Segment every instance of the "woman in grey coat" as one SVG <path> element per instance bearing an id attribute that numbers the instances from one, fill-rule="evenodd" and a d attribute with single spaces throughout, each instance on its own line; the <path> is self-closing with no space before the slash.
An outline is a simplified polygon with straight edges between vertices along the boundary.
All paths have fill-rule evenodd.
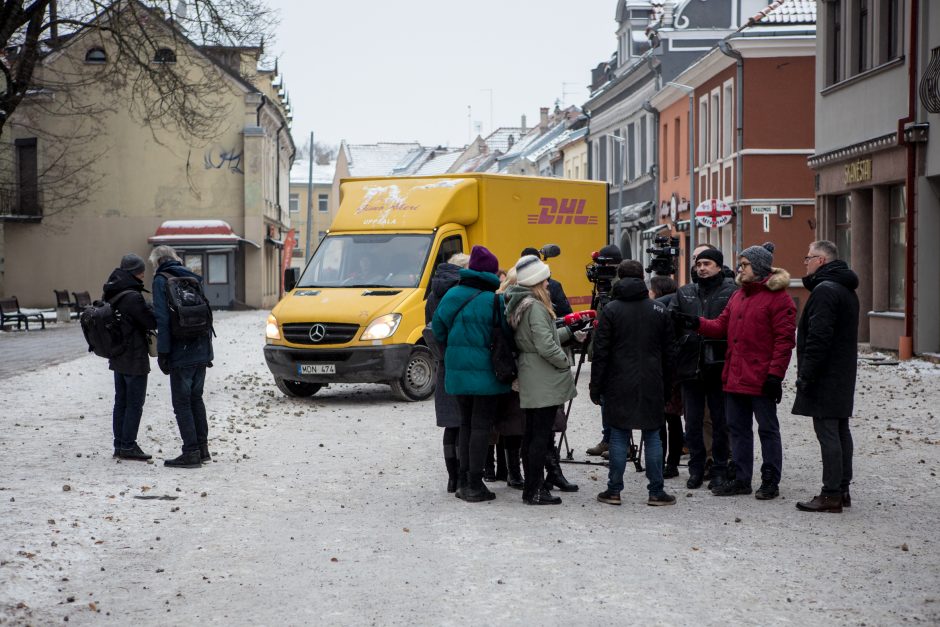
<path id="1" fill-rule="evenodd" d="M 555 317 L 548 290 L 549 267 L 536 257 L 529 255 L 521 258 L 516 265 L 517 284 L 506 291 L 507 314 L 519 352 L 518 361 L 518 377 L 520 404 L 527 414 L 523 447 L 525 483 L 523 491 L 523 502 L 532 505 L 560 504 L 562 499 L 553 496 L 544 484 L 546 453 L 552 439 L 552 428 L 558 408 L 577 394 L 568 359 L 561 345 L 571 338 L 571 331 L 566 328 L 559 330 L 555 328 Z"/>

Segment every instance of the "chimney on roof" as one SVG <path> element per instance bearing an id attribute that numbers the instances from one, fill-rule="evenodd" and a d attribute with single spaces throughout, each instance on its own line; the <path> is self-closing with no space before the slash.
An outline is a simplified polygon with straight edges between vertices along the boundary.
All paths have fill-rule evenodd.
<path id="1" fill-rule="evenodd" d="M 549 107 L 541 107 L 540 112 L 539 133 L 541 134 L 546 132 L 548 129 Z"/>
<path id="2" fill-rule="evenodd" d="M 527 130 L 527 119 L 525 114 L 522 114 L 521 119 L 521 135 L 522 135 L 526 134 Z"/>

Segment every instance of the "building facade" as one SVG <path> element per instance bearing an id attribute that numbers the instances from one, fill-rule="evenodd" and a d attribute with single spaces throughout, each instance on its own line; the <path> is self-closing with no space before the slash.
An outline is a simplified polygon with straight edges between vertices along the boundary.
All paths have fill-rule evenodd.
<path id="1" fill-rule="evenodd" d="M 292 252 L 290 267 L 303 268 L 327 232 L 335 214 L 338 204 L 333 198 L 333 180 L 336 168 L 336 162 L 314 163 L 311 177 L 310 160 L 296 160 L 291 168 L 289 198 L 290 227 L 294 231 L 296 245 Z M 311 236 L 309 250 L 307 248 L 307 220 L 308 214 L 313 217 L 309 231 Z"/>

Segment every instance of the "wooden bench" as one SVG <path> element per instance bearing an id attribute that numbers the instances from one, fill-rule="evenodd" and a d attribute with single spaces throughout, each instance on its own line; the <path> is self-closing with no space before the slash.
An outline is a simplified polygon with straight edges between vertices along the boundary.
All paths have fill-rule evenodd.
<path id="1" fill-rule="evenodd" d="M 45 328 L 45 318 L 41 312 L 31 313 L 23 313 L 20 308 L 17 297 L 13 296 L 12 297 L 0 299 L 0 329 L 4 328 L 8 321 L 15 321 L 17 329 L 23 328 L 20 326 L 25 324 L 26 331 L 29 331 L 29 321 L 32 319 L 40 321 L 42 330 Z"/>
<path id="2" fill-rule="evenodd" d="M 69 299 L 69 294 L 68 290 L 59 290 L 53 289 L 56 300 L 56 308 L 57 312 L 63 309 L 69 312 L 69 318 L 77 318 L 78 314 L 75 308 L 75 303 Z"/>
<path id="3" fill-rule="evenodd" d="M 92 305 L 92 300 L 88 291 L 84 291 L 82 292 L 72 292 L 74 299 L 74 305 L 76 313 L 80 316 L 81 312 L 87 307 Z"/>

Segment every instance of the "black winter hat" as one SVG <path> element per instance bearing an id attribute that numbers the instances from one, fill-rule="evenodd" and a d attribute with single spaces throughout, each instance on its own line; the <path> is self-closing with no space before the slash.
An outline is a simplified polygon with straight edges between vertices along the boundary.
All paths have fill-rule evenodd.
<path id="1" fill-rule="evenodd" d="M 121 258 L 120 269 L 124 270 L 133 275 L 139 274 L 145 271 L 145 262 L 141 257 L 133 253 L 128 253 Z"/>
<path id="2" fill-rule="evenodd" d="M 717 249 L 708 248 L 699 253 L 696 257 L 696 261 L 704 259 L 713 260 L 719 268 L 724 265 L 723 253 Z"/>

